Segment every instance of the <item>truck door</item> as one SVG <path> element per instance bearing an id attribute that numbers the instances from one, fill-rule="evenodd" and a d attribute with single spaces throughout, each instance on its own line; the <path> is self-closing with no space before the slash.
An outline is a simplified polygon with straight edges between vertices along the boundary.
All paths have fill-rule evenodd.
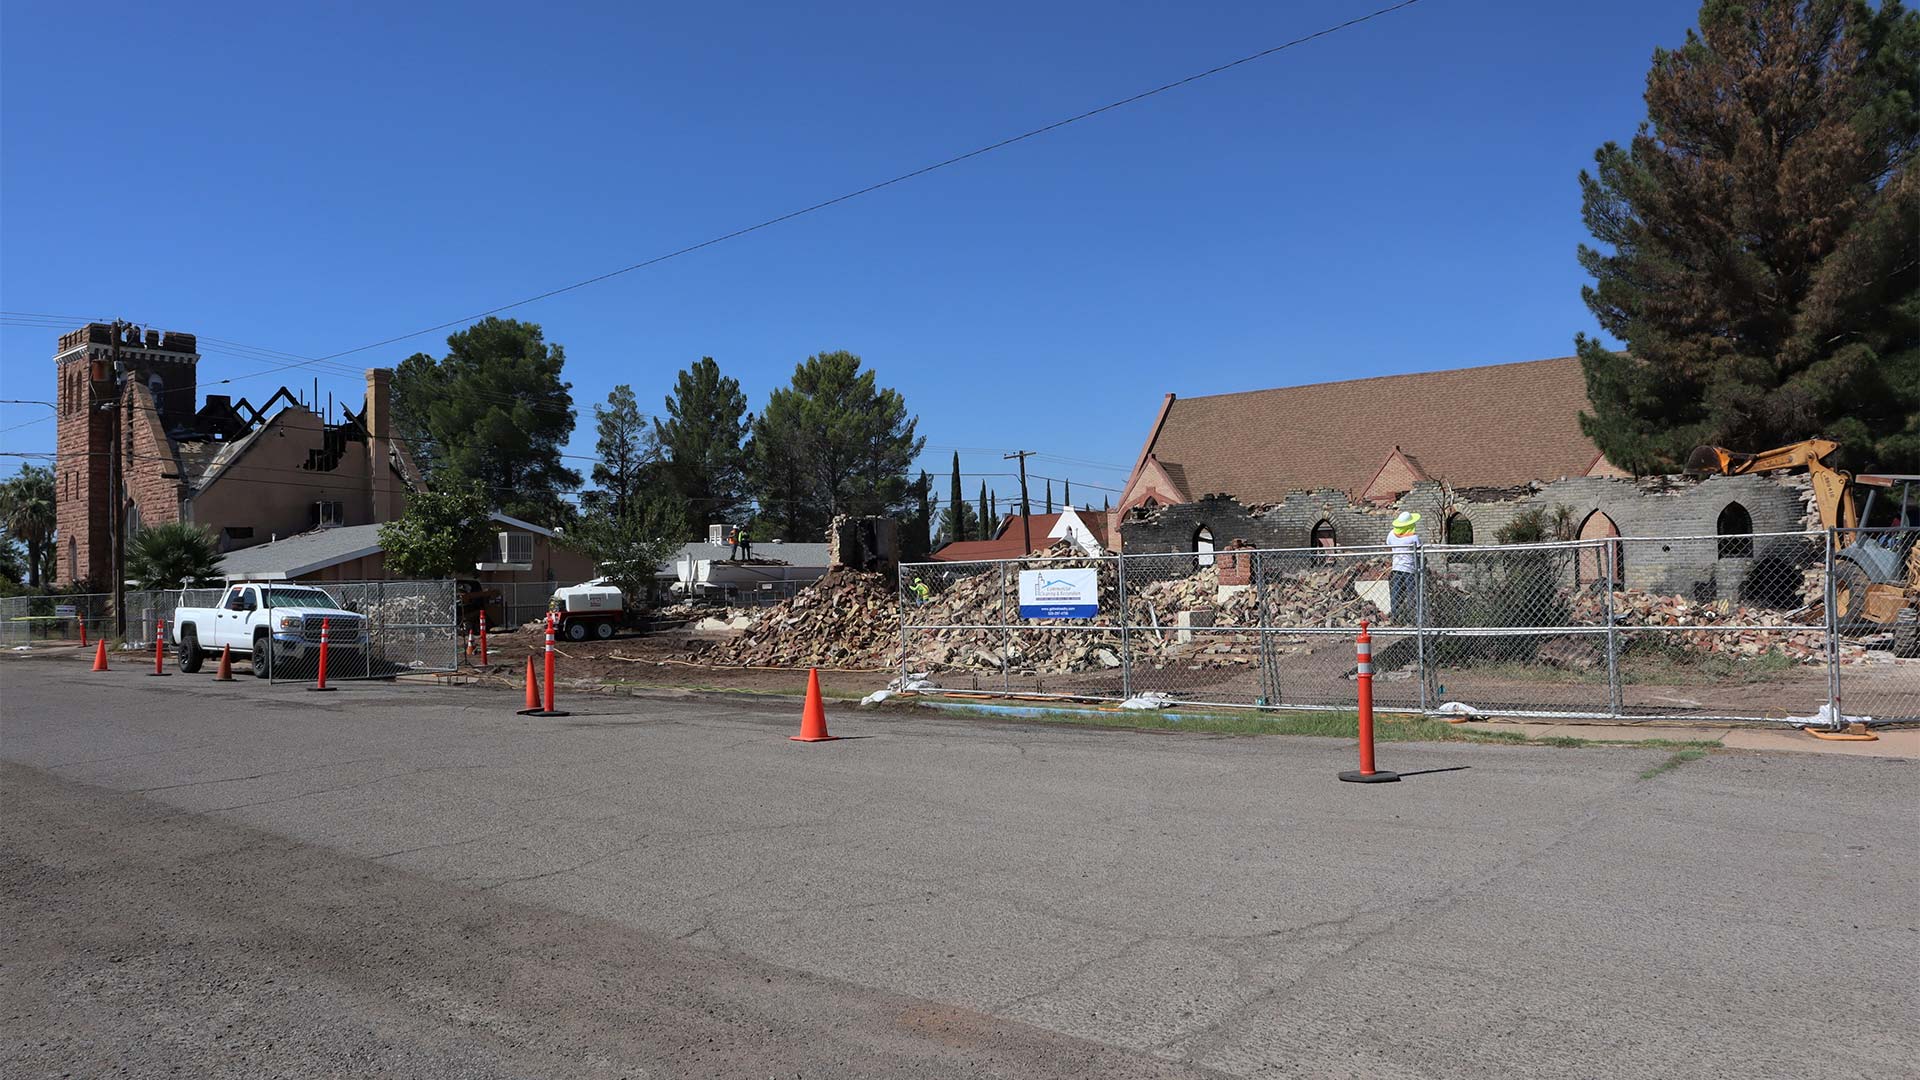
<path id="1" fill-rule="evenodd" d="M 251 648 L 251 615 L 256 607 L 253 588 L 246 586 L 235 586 L 229 592 L 218 616 L 220 624 L 217 646 L 224 645 L 244 650 Z"/>

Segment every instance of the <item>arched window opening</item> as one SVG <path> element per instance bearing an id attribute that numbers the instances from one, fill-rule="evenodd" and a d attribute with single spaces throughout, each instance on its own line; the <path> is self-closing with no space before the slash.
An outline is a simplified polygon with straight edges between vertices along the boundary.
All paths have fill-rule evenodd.
<path id="1" fill-rule="evenodd" d="M 1474 541 L 1473 525 L 1471 520 L 1464 515 L 1456 513 L 1448 517 L 1446 523 L 1445 542 L 1450 545 L 1472 545 Z"/>
<path id="2" fill-rule="evenodd" d="M 1313 528 L 1310 535 L 1310 545 L 1314 547 L 1321 547 L 1330 548 L 1336 546 L 1337 540 L 1335 529 L 1331 522 L 1326 519 L 1321 519 Z"/>
<path id="3" fill-rule="evenodd" d="M 1202 524 L 1196 531 L 1193 542 L 1198 566 L 1209 566 L 1214 564 L 1215 558 L 1214 553 L 1216 548 L 1214 536 L 1209 527 Z"/>
<path id="4" fill-rule="evenodd" d="M 1616 581 L 1624 574 L 1624 546 L 1616 541 L 1620 534 L 1618 527 L 1608 515 L 1596 509 L 1583 521 L 1578 534 L 1579 540 L 1614 539 L 1613 544 L 1584 546 L 1579 549 L 1576 570 L 1578 582 L 1585 583 L 1605 580 L 1608 576 L 1608 565 L 1610 560 Z"/>
<path id="5" fill-rule="evenodd" d="M 1717 555 L 1718 559 L 1753 558 L 1752 520 L 1749 511 L 1737 501 L 1727 505 L 1718 516 L 1716 531 L 1719 538 Z"/>

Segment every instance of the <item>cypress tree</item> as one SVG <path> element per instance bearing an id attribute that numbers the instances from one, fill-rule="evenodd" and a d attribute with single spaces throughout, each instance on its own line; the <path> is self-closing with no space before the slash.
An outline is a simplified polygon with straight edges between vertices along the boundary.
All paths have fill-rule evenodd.
<path id="1" fill-rule="evenodd" d="M 955 541 L 966 541 L 965 502 L 961 484 L 961 474 L 958 453 L 954 452 L 952 459 L 952 469 L 949 499 L 949 537 Z"/>
<path id="2" fill-rule="evenodd" d="M 1071 496 L 1070 479 L 1063 481 L 1063 490 L 1062 503 L 1063 507 L 1071 507 L 1072 503 Z"/>
<path id="3" fill-rule="evenodd" d="M 1045 493 L 1045 512 L 1049 514 L 1054 513 L 1053 499 L 1051 489 L 1051 482 L 1050 479 L 1046 482 Z"/>
<path id="4" fill-rule="evenodd" d="M 1602 250 L 1581 245 L 1578 258 L 1595 281 L 1582 294 L 1602 329 L 1626 346 L 1619 353 L 1582 334 L 1576 340 L 1593 410 L 1581 426 L 1614 464 L 1636 472 L 1673 471 L 1697 443 L 1754 451 L 1821 434 L 1838 440 L 1848 464 L 1897 471 L 1920 470 L 1920 213 L 1913 154 L 1920 135 L 1920 17 L 1895 0 L 1871 8 L 1861 0 L 1708 0 L 1679 50 L 1656 50 L 1646 84 L 1647 121 L 1624 149 L 1611 141 L 1597 151 L 1595 172 L 1580 174 L 1583 219 Z"/>
<path id="5" fill-rule="evenodd" d="M 979 497 L 979 516 L 981 531 L 981 539 L 991 539 L 995 523 L 991 520 L 986 483 L 983 479 Z"/>

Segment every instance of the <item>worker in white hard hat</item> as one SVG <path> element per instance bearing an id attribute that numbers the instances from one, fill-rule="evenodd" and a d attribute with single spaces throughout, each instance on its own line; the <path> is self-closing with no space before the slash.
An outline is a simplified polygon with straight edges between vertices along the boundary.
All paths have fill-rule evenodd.
<path id="1" fill-rule="evenodd" d="M 1422 516 L 1414 512 L 1402 512 L 1393 520 L 1386 544 L 1392 551 L 1390 581 L 1390 616 L 1396 625 L 1412 625 L 1416 623 L 1418 553 L 1420 542 L 1416 527 Z"/>

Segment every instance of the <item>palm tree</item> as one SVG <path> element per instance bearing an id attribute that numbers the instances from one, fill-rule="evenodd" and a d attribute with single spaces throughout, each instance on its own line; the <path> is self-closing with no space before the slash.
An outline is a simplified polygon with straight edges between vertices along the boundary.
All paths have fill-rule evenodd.
<path id="1" fill-rule="evenodd" d="M 26 548 L 28 581 L 34 585 L 43 584 L 46 557 L 51 553 L 53 536 L 56 526 L 56 491 L 52 469 L 23 464 L 19 474 L 0 484 L 0 521 L 9 535 Z"/>
<path id="2" fill-rule="evenodd" d="M 217 585 L 220 580 L 221 556 L 210 533 L 198 526 L 188 523 L 166 523 L 145 528 L 133 536 L 127 547 L 126 572 L 142 589 L 159 590 L 179 588 L 185 585 Z"/>

